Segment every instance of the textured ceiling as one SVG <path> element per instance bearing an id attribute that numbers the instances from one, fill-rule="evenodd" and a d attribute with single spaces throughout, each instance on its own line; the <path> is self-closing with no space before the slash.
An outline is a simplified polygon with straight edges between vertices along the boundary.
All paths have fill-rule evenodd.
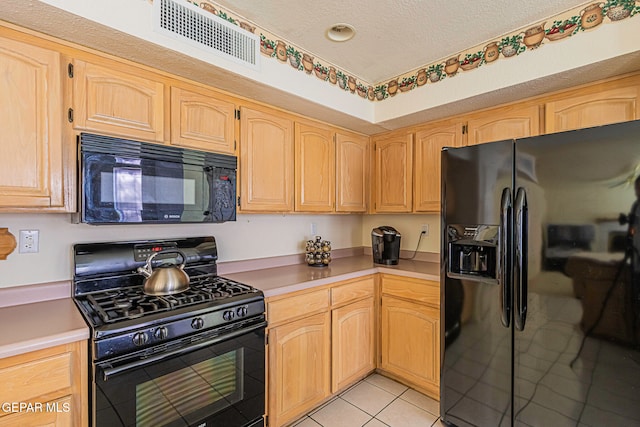
<path id="1" fill-rule="evenodd" d="M 454 54 L 531 24 L 537 24 L 579 3 L 566 0 L 548 0 L 541 2 L 510 1 L 508 9 L 504 0 L 458 1 L 443 2 L 438 0 L 383 2 L 360 5 L 360 15 L 354 12 L 359 7 L 351 2 L 344 4 L 329 0 L 316 4 L 292 1 L 223 0 L 218 2 L 230 12 L 240 15 L 302 49 L 363 79 L 383 81 Z M 401 114 L 377 117 L 374 122 L 343 113 L 343 109 L 320 103 L 254 80 L 241 78 L 231 71 L 218 67 L 212 67 L 210 63 L 134 36 L 80 16 L 38 0 L 1 0 L 0 20 L 28 28 L 218 88 L 237 95 L 367 134 L 373 134 L 481 109 L 634 71 L 640 70 L 640 49 L 603 61 L 594 61 L 585 66 L 562 69 L 544 77 L 508 85 L 498 89 L 483 89 L 483 81 L 478 81 L 475 95 L 445 97 L 424 107 L 421 101 L 430 102 L 433 97 L 420 97 L 418 104 L 412 92 L 374 105 L 396 104 L 409 105 Z M 324 29 L 340 20 L 355 25 L 359 33 L 352 41 L 341 44 L 331 43 L 324 38 Z M 67 2 L 71 5 L 92 2 L 106 8 L 104 0 L 76 0 Z M 466 80 L 459 77 L 450 88 L 452 96 Z M 482 75 L 484 68 L 469 74 L 469 79 Z M 295 13 L 297 3 L 305 3 L 304 8 Z M 67 0 L 46 0 L 66 5 Z M 362 20 L 347 19 L 348 14 Z M 444 87 L 448 80 L 433 88 Z M 504 65 L 521 63 L 504 61 Z M 315 77 L 309 77 L 312 83 L 318 81 Z M 363 105 L 370 106 L 369 101 L 362 101 Z M 640 38 L 631 35 L 635 43 Z M 416 44 L 416 37 L 424 40 Z"/>
<path id="2" fill-rule="evenodd" d="M 550 17 L 585 3 L 585 0 L 548 0 L 542 1 L 520 0 L 430 0 L 360 1 L 328 0 L 310 2 L 294 0 L 214 0 L 217 4 L 251 21 L 258 26 L 370 83 L 378 83 L 447 57 L 451 55 L 531 24 L 539 23 Z M 329 41 L 325 36 L 325 30 L 336 23 L 349 23 L 356 29 L 356 35 L 351 41 L 338 43 Z"/>

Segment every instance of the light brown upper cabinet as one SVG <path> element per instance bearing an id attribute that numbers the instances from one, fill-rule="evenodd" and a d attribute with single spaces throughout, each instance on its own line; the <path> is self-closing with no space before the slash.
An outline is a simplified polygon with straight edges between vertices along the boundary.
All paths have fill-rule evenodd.
<path id="1" fill-rule="evenodd" d="M 418 130 L 415 135 L 415 174 L 413 204 L 415 212 L 440 212 L 441 180 L 441 154 L 443 147 L 459 147 L 463 145 L 463 122 L 443 122 Z"/>
<path id="2" fill-rule="evenodd" d="M 164 129 L 164 85 L 155 74 L 122 63 L 102 61 L 98 64 L 76 59 L 73 63 L 73 111 L 75 128 L 137 139 L 163 142 L 165 138 Z"/>
<path id="3" fill-rule="evenodd" d="M 199 88 L 188 89 L 171 86 L 171 144 L 191 148 L 222 153 L 233 154 L 235 150 L 235 105 L 232 99 L 228 99 L 219 94 Z"/>
<path id="4" fill-rule="evenodd" d="M 65 211 L 65 203 L 70 201 L 65 196 L 64 158 L 65 158 L 62 130 L 63 119 L 61 61 L 60 54 L 54 51 L 0 36 L 0 110 L 0 199 L 0 210 L 7 211 L 29 208 L 36 210 L 51 208 L 50 210 Z"/>
<path id="5" fill-rule="evenodd" d="M 467 141 L 467 145 L 474 145 L 484 143 L 531 136 L 536 136 L 540 134 L 540 119 L 539 106 L 535 105 L 525 106 L 513 105 L 498 108 L 469 115 L 467 123 L 468 130 Z"/>
<path id="6" fill-rule="evenodd" d="M 545 129 L 546 133 L 565 131 L 633 120 L 640 119 L 640 76 L 632 77 L 598 84 L 565 93 L 561 97 L 556 97 L 545 104 Z"/>
<path id="7" fill-rule="evenodd" d="M 293 210 L 293 193 L 294 127 L 293 120 L 287 116 L 265 111 L 248 108 L 243 106 L 240 110 L 240 154 L 239 158 L 240 206 L 240 211 L 275 212 L 289 212 Z"/>
<path id="8" fill-rule="evenodd" d="M 295 211 L 322 212 L 330 212 L 334 210 L 335 198 L 335 148 L 334 133 L 331 128 L 318 125 L 312 125 L 302 122 L 295 122 Z"/>
<path id="9" fill-rule="evenodd" d="M 366 212 L 367 208 L 367 197 L 369 181 L 369 138 L 365 136 L 341 132 L 336 133 L 336 206 L 335 210 L 338 212 Z"/>
<path id="10" fill-rule="evenodd" d="M 375 156 L 374 187 L 374 204 L 373 208 L 375 212 L 412 212 L 412 189 L 413 173 L 412 166 L 413 144 L 413 134 L 404 131 L 373 138 Z"/>

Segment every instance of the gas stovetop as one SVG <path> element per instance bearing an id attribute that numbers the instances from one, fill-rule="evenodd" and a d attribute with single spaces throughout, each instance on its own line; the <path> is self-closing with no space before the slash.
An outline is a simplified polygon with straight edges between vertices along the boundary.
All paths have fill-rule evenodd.
<path id="1" fill-rule="evenodd" d="M 77 297 L 82 303 L 86 312 L 90 315 L 95 326 L 127 320 L 135 319 L 153 314 L 204 303 L 227 302 L 229 298 L 243 296 L 250 297 L 257 296 L 260 292 L 250 286 L 217 276 L 198 278 L 197 283 L 191 283 L 186 291 L 171 295 L 146 295 L 140 286 L 135 286 L 112 289 Z M 242 302 L 238 297 L 233 300 Z"/>
<path id="2" fill-rule="evenodd" d="M 251 323 L 264 322 L 264 297 L 262 292 L 250 286 L 217 275 L 217 251 L 214 237 L 204 237 L 158 241 L 147 241 L 80 244 L 74 246 L 75 256 L 74 299 L 92 330 L 93 360 L 121 355 L 154 347 L 171 345 L 179 340 L 193 339 L 197 336 L 210 336 L 240 329 Z M 189 288 L 182 292 L 164 296 L 148 295 L 143 292 L 143 276 L 136 270 L 145 265 L 149 256 L 157 252 L 175 252 L 177 248 L 185 254 L 184 269 L 190 277 Z M 164 256 L 159 262 L 165 263 L 172 260 Z"/>
<path id="3" fill-rule="evenodd" d="M 217 303 L 229 303 L 231 298 L 238 304 L 242 304 L 243 299 L 261 296 L 261 292 L 252 287 L 218 276 L 197 278 L 195 283 L 191 282 L 188 290 L 176 294 L 159 296 L 144 294 L 142 286 L 119 287 L 75 297 L 82 305 L 84 311 L 90 318 L 93 326 L 97 327 L 126 320 L 132 320 L 158 313 L 165 312 L 167 316 L 172 316 L 170 311 L 205 303 L 213 309 Z"/>

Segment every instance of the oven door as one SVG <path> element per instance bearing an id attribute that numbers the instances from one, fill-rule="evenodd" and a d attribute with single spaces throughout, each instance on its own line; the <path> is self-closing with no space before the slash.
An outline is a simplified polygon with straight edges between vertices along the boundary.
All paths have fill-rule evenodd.
<path id="1" fill-rule="evenodd" d="M 139 357 L 113 362 L 96 363 L 94 370 L 92 425 L 98 427 L 134 426 L 140 427 L 181 426 L 223 426 L 227 427 L 262 426 L 265 406 L 265 321 L 249 328 L 212 339 L 206 339 L 175 349 L 145 357 Z"/>

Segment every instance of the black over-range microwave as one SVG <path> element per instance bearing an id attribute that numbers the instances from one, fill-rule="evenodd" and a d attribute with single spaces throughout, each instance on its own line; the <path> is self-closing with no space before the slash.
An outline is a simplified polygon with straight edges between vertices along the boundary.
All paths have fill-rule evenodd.
<path id="1" fill-rule="evenodd" d="M 237 158 L 233 156 L 91 134 L 81 133 L 78 138 L 79 180 L 79 212 L 76 221 L 92 224 L 151 223 L 196 223 L 236 221 L 236 180 Z"/>

